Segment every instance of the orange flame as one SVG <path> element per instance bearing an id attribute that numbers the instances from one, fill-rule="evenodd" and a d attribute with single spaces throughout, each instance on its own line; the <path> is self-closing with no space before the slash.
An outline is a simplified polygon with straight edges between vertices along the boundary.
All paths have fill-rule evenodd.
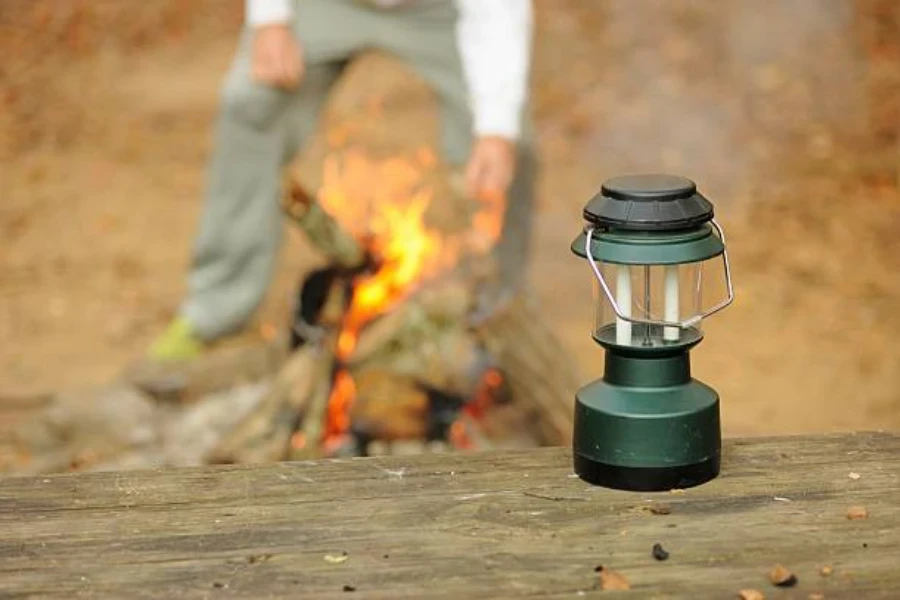
<path id="1" fill-rule="evenodd" d="M 354 381 L 347 371 L 341 370 L 336 373 L 327 407 L 327 411 L 324 435 L 326 446 L 330 440 L 339 438 L 348 432 L 350 428 L 350 411 L 352 403 L 356 396 L 356 387 Z"/>
<path id="2" fill-rule="evenodd" d="M 436 158 L 429 148 L 418 149 L 413 158 L 395 157 L 380 161 L 372 160 L 359 151 L 350 150 L 326 158 L 323 181 L 318 198 L 322 206 L 359 240 L 367 240 L 368 248 L 377 259 L 378 271 L 358 278 L 351 303 L 344 317 L 336 348 L 338 364 L 352 356 L 361 330 L 365 325 L 403 300 L 421 283 L 456 262 L 461 240 L 446 236 L 426 226 L 425 216 L 433 196 L 431 189 L 423 184 L 424 174 L 436 166 Z M 341 370 L 336 374 L 328 406 L 324 445 L 329 447 L 348 433 L 351 424 L 350 414 L 356 395 L 356 387 L 348 372 Z M 499 237 L 505 203 L 502 195 L 482 200 L 481 208 L 474 216 L 472 229 L 475 235 L 491 244 Z"/>

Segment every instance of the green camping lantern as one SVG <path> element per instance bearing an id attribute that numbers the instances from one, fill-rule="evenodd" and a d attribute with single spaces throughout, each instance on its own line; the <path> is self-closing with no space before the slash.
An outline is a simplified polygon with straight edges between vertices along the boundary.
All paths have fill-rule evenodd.
<path id="1" fill-rule="evenodd" d="M 707 482 L 719 473 L 721 440 L 718 393 L 691 377 L 689 351 L 702 340 L 701 321 L 728 306 L 734 298 L 724 234 L 714 219 L 714 208 L 689 179 L 666 175 L 631 175 L 608 180 L 584 209 L 585 231 L 572 243 L 572 250 L 589 262 L 595 282 L 595 323 L 591 335 L 606 350 L 604 376 L 577 391 L 573 443 L 575 471 L 582 479 L 600 485 L 621 489 L 647 491 L 689 487 Z M 711 290 L 717 295 L 710 302 Z"/>

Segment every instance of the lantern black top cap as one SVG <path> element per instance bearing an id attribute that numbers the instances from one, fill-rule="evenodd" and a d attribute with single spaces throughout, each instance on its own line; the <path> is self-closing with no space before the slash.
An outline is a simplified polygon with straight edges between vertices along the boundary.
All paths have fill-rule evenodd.
<path id="1" fill-rule="evenodd" d="M 713 205 L 697 191 L 696 184 L 687 178 L 662 174 L 642 174 L 617 177 L 605 181 L 597 195 L 589 201 L 584 210 L 584 219 L 596 226 L 635 231 L 669 231 L 691 228 L 710 221 L 714 215 Z"/>

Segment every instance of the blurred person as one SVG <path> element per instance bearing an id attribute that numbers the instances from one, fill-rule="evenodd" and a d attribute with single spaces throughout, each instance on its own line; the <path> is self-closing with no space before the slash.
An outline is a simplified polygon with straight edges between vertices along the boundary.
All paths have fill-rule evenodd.
<path id="1" fill-rule="evenodd" d="M 246 27 L 223 87 L 205 200 L 189 278 L 188 293 L 175 319 L 150 349 L 152 359 L 183 360 L 198 356 L 206 343 L 242 330 L 260 304 L 271 281 L 282 236 L 282 217 L 279 200 L 282 168 L 289 163 L 316 126 L 329 92 L 353 56 L 374 47 L 399 57 L 434 90 L 440 104 L 443 157 L 452 165 L 465 165 L 466 194 L 474 198 L 500 193 L 509 199 L 502 233 L 494 252 L 499 269 L 496 295 L 512 293 L 523 285 L 530 238 L 536 164 L 526 106 L 533 20 L 531 0 L 246 0 Z"/>

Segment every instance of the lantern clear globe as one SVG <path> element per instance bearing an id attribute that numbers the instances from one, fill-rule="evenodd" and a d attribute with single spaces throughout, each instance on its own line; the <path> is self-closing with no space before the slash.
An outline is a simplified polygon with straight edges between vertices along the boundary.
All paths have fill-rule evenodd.
<path id="1" fill-rule="evenodd" d="M 631 265 L 597 262 L 598 266 L 623 316 L 635 319 L 682 324 L 705 312 L 723 297 L 725 276 L 722 261 L 717 257 L 706 261 L 667 265 Z M 593 278 L 594 298 L 594 320 L 592 334 L 595 340 L 606 345 L 638 347 L 661 347 L 695 342 L 701 338 L 701 320 L 695 320 L 686 328 L 671 325 L 634 323 L 618 316 L 596 278 Z"/>

